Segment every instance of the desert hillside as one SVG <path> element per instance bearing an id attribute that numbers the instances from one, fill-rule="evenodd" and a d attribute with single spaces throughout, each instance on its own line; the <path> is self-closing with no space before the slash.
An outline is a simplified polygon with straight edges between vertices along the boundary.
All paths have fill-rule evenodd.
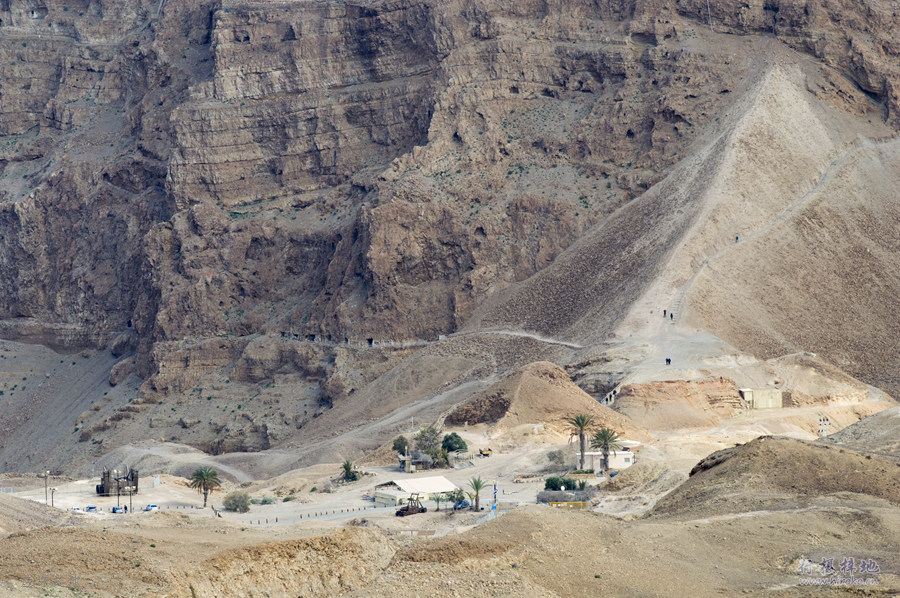
<path id="1" fill-rule="evenodd" d="M 900 596 L 900 423 L 898 419 L 900 322 L 894 308 L 900 289 L 900 10 L 891 1 L 575 0 L 0 0 L 0 595 L 115 598 L 362 597 L 781 596 Z M 117 490 L 101 496 L 97 485 L 110 470 Z"/>
<path id="2" fill-rule="evenodd" d="M 670 378 L 697 382 L 723 373 L 716 368 L 806 352 L 869 387 L 821 392 L 835 400 L 866 401 L 880 390 L 894 393 L 894 319 L 887 308 L 898 291 L 892 246 L 899 152 L 897 15 L 886 5 L 745 6 L 738 3 L 555 3 L 374 1 L 357 5 L 304 2 L 49 0 L 36 5 L 17 0 L 0 4 L 0 141 L 0 337 L 4 338 L 0 462 L 6 470 L 80 470 L 116 449 L 144 441 L 185 445 L 214 456 L 269 451 L 282 462 L 304 463 L 358 456 L 388 441 L 411 418 L 435 421 L 532 362 L 553 362 L 594 399 L 654 378 L 663 358 L 685 365 Z M 724 372 L 732 381 L 759 377 L 756 365 Z"/>

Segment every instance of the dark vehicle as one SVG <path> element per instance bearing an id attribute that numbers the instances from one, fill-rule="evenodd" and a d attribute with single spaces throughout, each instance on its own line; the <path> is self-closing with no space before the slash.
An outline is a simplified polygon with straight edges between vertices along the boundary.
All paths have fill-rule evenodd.
<path id="1" fill-rule="evenodd" d="M 427 512 L 427 509 L 422 505 L 418 494 L 412 494 L 406 504 L 395 512 L 395 516 L 402 517 L 414 514 Z"/>
<path id="2" fill-rule="evenodd" d="M 467 500 L 464 499 L 455 503 L 453 509 L 456 510 L 461 510 L 466 509 L 471 507 L 471 503 Z"/>

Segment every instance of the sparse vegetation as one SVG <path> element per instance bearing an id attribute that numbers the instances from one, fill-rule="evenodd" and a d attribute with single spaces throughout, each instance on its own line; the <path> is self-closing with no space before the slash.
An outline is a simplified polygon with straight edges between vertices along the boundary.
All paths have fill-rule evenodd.
<path id="1" fill-rule="evenodd" d="M 441 446 L 441 448 L 449 452 L 455 452 L 466 451 L 468 448 L 467 443 L 455 432 L 453 432 L 444 436 Z"/>
<path id="2" fill-rule="evenodd" d="M 472 493 L 474 498 L 473 504 L 476 511 L 480 511 L 480 491 L 485 487 L 485 483 L 479 475 L 478 477 L 474 477 L 470 480 L 469 485 L 472 489 Z"/>
<path id="3" fill-rule="evenodd" d="M 405 454 L 409 447 L 409 441 L 405 436 L 401 435 L 394 439 L 392 447 L 393 450 L 398 453 Z"/>
<path id="4" fill-rule="evenodd" d="M 352 482 L 357 481 L 360 477 L 360 473 L 354 470 L 353 463 L 349 460 L 345 460 L 342 465 L 343 473 L 342 471 L 343 476 L 342 479 L 346 482 Z"/>
<path id="5" fill-rule="evenodd" d="M 248 494 L 242 491 L 236 491 L 225 496 L 223 503 L 225 510 L 234 512 L 243 513 L 249 512 L 250 508 L 251 500 Z"/>
<path id="6" fill-rule="evenodd" d="M 572 426 L 571 436 L 577 436 L 579 440 L 580 453 L 579 468 L 584 469 L 586 446 L 586 436 L 589 430 L 593 427 L 594 423 L 593 415 L 580 414 L 566 419 L 566 422 Z"/>
<path id="7" fill-rule="evenodd" d="M 441 440 L 441 430 L 432 425 L 422 429 L 414 438 L 415 446 L 417 449 L 427 454 L 436 449 L 440 448 Z"/>
<path id="8" fill-rule="evenodd" d="M 192 488 L 196 489 L 202 494 L 204 499 L 203 505 L 204 509 L 207 505 L 207 501 L 209 493 L 221 487 L 221 482 L 217 471 L 209 467 L 204 466 L 197 469 L 192 474 L 189 485 Z"/>
<path id="9" fill-rule="evenodd" d="M 556 491 L 567 490 L 573 491 L 577 489 L 578 485 L 578 481 L 573 479 L 560 476 L 551 476 L 546 479 L 544 489 Z"/>
<path id="10" fill-rule="evenodd" d="M 591 442 L 591 448 L 600 448 L 603 454 L 602 464 L 602 468 L 605 473 L 609 468 L 609 452 L 612 450 L 617 450 L 621 448 L 620 438 L 616 432 L 605 427 L 596 432 Z"/>

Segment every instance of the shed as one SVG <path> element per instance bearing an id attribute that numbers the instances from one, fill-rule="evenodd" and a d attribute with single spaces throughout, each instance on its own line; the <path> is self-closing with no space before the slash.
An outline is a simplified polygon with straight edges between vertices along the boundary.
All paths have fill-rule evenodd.
<path id="1" fill-rule="evenodd" d="M 427 501 L 435 494 L 450 492 L 456 490 L 457 486 L 442 476 L 433 476 L 428 477 L 393 480 L 375 487 L 374 493 L 376 505 L 383 506 L 393 506 L 404 504 L 411 494 L 419 494 L 420 500 Z"/>
<path id="2" fill-rule="evenodd" d="M 615 470 L 624 469 L 633 465 L 637 459 L 635 454 L 627 448 L 623 450 L 613 450 L 609 451 L 609 470 Z M 593 469 L 598 472 L 602 469 L 603 455 L 602 451 L 591 452 L 585 451 L 585 464 L 588 469 Z M 580 452 L 575 454 L 580 455 Z"/>
<path id="3" fill-rule="evenodd" d="M 782 390 L 778 389 L 768 388 L 756 389 L 744 388 L 739 390 L 740 397 L 750 409 L 757 409 L 780 408 L 783 406 Z"/>

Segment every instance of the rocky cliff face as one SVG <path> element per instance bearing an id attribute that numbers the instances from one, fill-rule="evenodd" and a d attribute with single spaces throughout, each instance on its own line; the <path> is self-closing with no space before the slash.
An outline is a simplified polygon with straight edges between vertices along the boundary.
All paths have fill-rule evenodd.
<path id="1" fill-rule="evenodd" d="M 116 366 L 116 382 L 134 369 L 146 379 L 140 395 L 145 406 L 173 399 L 177 417 L 157 421 L 167 435 L 205 446 L 232 428 L 237 448 L 248 425 L 236 414 L 225 422 L 186 425 L 182 412 L 208 390 L 231 397 L 227 384 L 286 385 L 307 398 L 272 415 L 266 407 L 253 412 L 253 449 L 272 444 L 260 427 L 288 426 L 274 442 L 313 417 L 317 400 L 341 401 L 407 355 L 407 346 L 383 344 L 436 339 L 459 329 L 485 300 L 542 270 L 587 230 L 651 187 L 729 107 L 767 35 L 799 52 L 798 57 L 831 66 L 814 92 L 832 105 L 900 128 L 899 16 L 886 5 L 847 5 L 830 2 L 722 3 L 678 2 L 435 1 L 391 0 L 358 3 L 118 0 L 5 0 L 0 5 L 0 335 L 66 349 L 103 348 L 128 329 L 136 358 Z"/>

